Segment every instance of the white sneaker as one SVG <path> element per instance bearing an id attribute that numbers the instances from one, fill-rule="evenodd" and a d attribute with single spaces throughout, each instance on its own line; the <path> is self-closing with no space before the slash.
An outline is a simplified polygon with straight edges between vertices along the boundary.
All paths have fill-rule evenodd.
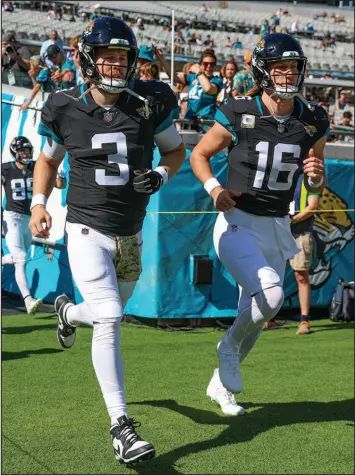
<path id="1" fill-rule="evenodd" d="M 219 376 L 223 386 L 233 393 L 239 393 L 243 390 L 243 385 L 240 370 L 240 359 L 239 352 L 236 348 L 232 348 L 225 343 L 225 337 L 217 345 L 217 353 L 219 361 Z"/>
<path id="2" fill-rule="evenodd" d="M 30 315 L 35 315 L 38 309 L 42 303 L 42 300 L 40 299 L 35 299 L 30 296 L 28 296 L 25 300 L 25 304 L 27 312 Z"/>
<path id="3" fill-rule="evenodd" d="M 234 397 L 234 395 L 223 386 L 220 380 L 219 373 L 219 369 L 215 368 L 213 376 L 206 390 L 206 394 L 212 401 L 217 403 L 221 408 L 222 412 L 226 415 L 230 415 L 234 416 L 241 415 L 245 414 L 245 410 L 242 406 L 238 405 Z"/>

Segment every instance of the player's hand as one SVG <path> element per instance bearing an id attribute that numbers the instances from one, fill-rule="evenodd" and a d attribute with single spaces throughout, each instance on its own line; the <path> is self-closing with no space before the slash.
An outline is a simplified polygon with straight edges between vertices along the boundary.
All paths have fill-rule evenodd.
<path id="1" fill-rule="evenodd" d="M 52 218 L 46 210 L 43 205 L 37 205 L 32 208 L 31 215 L 30 224 L 29 222 L 29 227 L 34 237 L 47 238 L 49 237 L 49 231 L 52 225 Z M 45 224 L 45 227 L 42 225 Z"/>
<path id="2" fill-rule="evenodd" d="M 214 201 L 214 205 L 217 210 L 224 212 L 229 210 L 235 207 L 236 201 L 232 197 L 240 197 L 242 193 L 238 192 L 238 193 L 231 191 L 233 190 L 224 189 L 221 187 L 217 187 L 212 190 L 210 194 Z"/>
<path id="3" fill-rule="evenodd" d="M 139 193 L 143 193 L 151 195 L 158 191 L 163 184 L 164 183 L 163 178 L 159 173 L 153 170 L 147 169 L 139 169 L 134 171 L 135 176 L 133 180 L 133 186 L 135 191 Z"/>
<path id="4" fill-rule="evenodd" d="M 317 158 L 314 153 L 313 147 L 309 152 L 308 158 L 303 161 L 304 168 L 303 170 L 305 175 L 312 180 L 312 182 L 316 183 L 320 182 L 324 174 L 324 160 Z"/>

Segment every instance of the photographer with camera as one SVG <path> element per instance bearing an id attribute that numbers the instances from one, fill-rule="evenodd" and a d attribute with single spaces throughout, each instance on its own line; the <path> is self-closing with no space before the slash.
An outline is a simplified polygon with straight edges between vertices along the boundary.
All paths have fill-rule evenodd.
<path id="1" fill-rule="evenodd" d="M 26 46 L 19 46 L 15 38 L 15 34 L 11 32 L 4 35 L 2 39 L 2 81 L 4 84 L 15 85 L 26 87 L 32 87 L 32 81 L 28 74 L 28 70 L 30 69 L 30 58 L 32 54 L 31 50 Z"/>

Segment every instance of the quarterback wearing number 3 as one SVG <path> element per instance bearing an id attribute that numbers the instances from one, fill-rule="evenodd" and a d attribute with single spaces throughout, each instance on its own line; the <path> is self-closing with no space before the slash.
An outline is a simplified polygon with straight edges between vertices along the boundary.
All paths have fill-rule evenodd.
<path id="1" fill-rule="evenodd" d="M 216 123 L 194 149 L 191 159 L 193 171 L 211 196 L 219 213 L 214 230 L 214 244 L 218 257 L 239 285 L 239 296 L 238 315 L 228 332 L 217 345 L 219 368 L 215 370 L 206 394 L 220 404 L 224 413 L 241 414 L 244 410 L 237 405 L 232 393 L 239 393 L 243 389 L 240 367 L 260 334 L 264 323 L 276 316 L 283 302 L 283 282 L 286 261 L 300 251 L 290 231 L 288 213 L 299 175 L 304 171 L 306 187 L 313 193 L 320 193 L 324 186 L 324 148 L 329 130 L 328 115 L 322 107 L 309 104 L 302 95 L 307 60 L 299 42 L 289 35 L 278 33 L 265 36 L 255 47 L 252 57 L 252 73 L 256 83 L 248 95 L 230 98 L 216 113 Z M 210 158 L 228 146 L 228 179 L 225 190 L 213 175 L 209 162 Z"/>
<path id="2" fill-rule="evenodd" d="M 45 146 L 37 161 L 34 174 L 31 227 L 34 236 L 47 237 L 51 226 L 51 218 L 45 208 L 47 199 L 52 190 L 57 167 L 67 151 L 69 155 L 70 173 L 67 199 L 68 209 L 66 228 L 69 262 L 75 282 L 84 300 L 83 304 L 73 305 L 65 295 L 57 297 L 55 305 L 59 320 L 57 334 L 59 342 L 65 349 L 73 346 L 77 328 L 83 323 L 93 327 L 92 359 L 111 422 L 110 432 L 115 456 L 121 463 L 132 464 L 154 457 L 155 451 L 152 444 L 143 440 L 134 430 L 138 423 L 128 417 L 125 399 L 122 358 L 120 350 L 120 322 L 125 304 L 132 294 L 141 270 L 142 227 L 150 195 L 156 192 L 177 172 L 185 158 L 185 149 L 172 120 L 177 108 L 175 96 L 169 86 L 159 81 L 142 81 L 134 79 L 139 50 L 133 32 L 122 20 L 112 17 L 100 17 L 83 32 L 78 46 L 81 71 L 87 82 L 80 86 L 50 95 L 42 111 L 39 133 L 47 137 Z M 162 158 L 158 167 L 152 171 L 154 141 L 158 147 Z"/>

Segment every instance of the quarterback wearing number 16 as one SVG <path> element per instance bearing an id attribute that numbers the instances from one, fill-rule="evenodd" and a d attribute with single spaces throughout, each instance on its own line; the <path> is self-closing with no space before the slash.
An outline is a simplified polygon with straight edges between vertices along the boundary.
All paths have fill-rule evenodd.
<path id="1" fill-rule="evenodd" d="M 223 412 L 236 415 L 245 412 L 236 402 L 232 393 L 239 393 L 243 389 L 240 367 L 260 334 L 264 323 L 276 316 L 283 303 L 283 282 L 286 261 L 300 251 L 290 231 L 288 215 L 290 203 L 293 199 L 298 177 L 304 171 L 306 187 L 313 193 L 320 193 L 324 186 L 324 148 L 329 130 L 328 115 L 322 107 L 309 104 L 302 95 L 307 60 L 299 42 L 287 34 L 276 33 L 264 37 L 255 47 L 252 57 L 252 72 L 256 84 L 247 96 L 230 97 L 215 114 L 216 123 L 197 145 L 191 157 L 191 164 L 194 172 L 214 201 L 215 207 L 220 211 L 214 229 L 214 244 L 218 257 L 239 285 L 239 298 L 238 315 L 228 332 L 217 345 L 219 368 L 215 370 L 206 394 L 220 404 Z M 225 190 L 213 175 L 209 162 L 210 158 L 228 146 L 228 179 Z"/>
<path id="2" fill-rule="evenodd" d="M 55 307 L 59 319 L 57 333 L 58 340 L 62 347 L 69 348 L 74 344 L 76 329 L 83 323 L 93 327 L 92 360 L 111 422 L 110 433 L 116 459 L 123 463 L 132 464 L 154 457 L 155 450 L 152 444 L 143 440 L 135 431 L 136 422 L 128 417 L 125 399 L 122 358 L 120 350 L 120 323 L 125 303 L 131 296 L 141 271 L 142 226 L 150 196 L 156 192 L 177 172 L 185 158 L 185 149 L 172 120 L 177 108 L 175 96 L 169 86 L 159 81 L 142 81 L 134 79 L 139 50 L 133 32 L 122 20 L 112 17 L 100 17 L 83 32 L 78 46 L 81 70 L 86 82 L 82 85 L 50 95 L 42 111 L 39 133 L 46 136 L 46 144 L 37 161 L 34 173 L 31 230 L 35 236 L 48 237 L 52 219 L 46 210 L 47 199 L 51 192 L 57 168 L 67 151 L 69 155 L 70 172 L 67 199 L 68 209 L 66 227 L 68 256 L 74 280 L 84 300 L 83 304 L 75 305 L 64 295 L 57 297 Z M 154 141 L 158 147 L 162 158 L 158 167 L 152 171 Z"/>

